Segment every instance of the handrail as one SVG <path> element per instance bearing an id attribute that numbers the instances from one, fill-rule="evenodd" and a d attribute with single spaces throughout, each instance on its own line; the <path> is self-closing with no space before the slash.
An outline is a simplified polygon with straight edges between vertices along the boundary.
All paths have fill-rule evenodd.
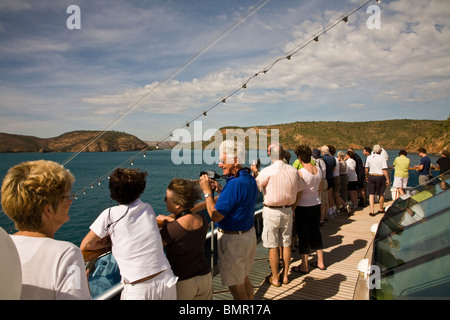
<path id="1" fill-rule="evenodd" d="M 104 248 L 106 249 L 94 250 L 88 250 L 82 251 L 85 262 L 86 269 L 94 272 L 94 267 L 97 261 L 104 256 L 111 254 L 111 248 Z M 214 227 L 214 223 L 211 221 L 210 229 L 207 233 L 205 237 L 205 247 L 210 239 L 211 257 L 211 268 L 214 276 L 218 273 L 217 268 L 214 264 L 215 248 L 214 244 L 214 240 L 217 235 L 218 230 Z M 95 298 L 95 299 L 100 300 L 110 299 L 115 296 L 119 294 L 123 287 L 123 285 L 121 282 L 114 285 L 106 291 Z M 206 209 L 206 202 L 201 202 L 194 207 L 191 211 L 196 213 L 200 213 Z M 262 209 L 255 209 L 254 215 L 255 219 L 255 223 L 259 229 L 259 220 L 260 216 L 262 216 Z"/>
<path id="2" fill-rule="evenodd" d="M 433 165 L 434 168 L 430 167 L 430 171 L 439 171 L 439 169 L 435 168 L 435 166 Z M 417 167 L 409 167 L 408 170 L 416 170 L 418 168 L 418 164 Z M 393 167 L 389 167 L 388 165 L 388 169 L 395 169 L 395 167 L 391 166 Z"/>
<path id="3" fill-rule="evenodd" d="M 97 258 L 103 254 L 107 253 L 112 249 L 109 247 L 107 248 L 95 250 L 81 250 L 85 262 L 88 262 Z"/>

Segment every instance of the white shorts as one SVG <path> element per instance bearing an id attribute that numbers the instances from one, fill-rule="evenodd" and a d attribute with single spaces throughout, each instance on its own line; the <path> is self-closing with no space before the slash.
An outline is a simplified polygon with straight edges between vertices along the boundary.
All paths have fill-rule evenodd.
<path id="1" fill-rule="evenodd" d="M 143 282 L 135 284 L 125 284 L 121 296 L 121 300 L 176 300 L 177 298 L 176 284 L 179 277 L 174 276 L 172 269 L 168 269 L 153 278 Z"/>
<path id="2" fill-rule="evenodd" d="M 407 186 L 408 181 L 408 177 L 394 177 L 394 181 L 392 187 L 399 188 L 406 188 Z"/>

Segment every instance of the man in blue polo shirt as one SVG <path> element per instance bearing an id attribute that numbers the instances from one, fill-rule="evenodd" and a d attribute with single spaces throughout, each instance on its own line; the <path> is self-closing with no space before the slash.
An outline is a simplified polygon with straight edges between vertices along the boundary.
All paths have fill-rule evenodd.
<path id="1" fill-rule="evenodd" d="M 256 234 L 253 226 L 255 205 L 258 192 L 256 181 L 247 169 L 242 167 L 245 157 L 245 150 L 243 145 L 232 140 L 225 140 L 220 146 L 220 158 L 219 167 L 223 169 L 223 174 L 228 177 L 224 188 L 215 181 L 210 180 L 207 175 L 201 176 L 199 182 L 205 196 L 205 200 L 208 213 L 218 228 L 218 253 L 219 257 L 218 264 L 223 286 L 228 286 L 235 300 L 252 300 L 254 296 L 253 287 L 248 277 L 256 251 Z M 212 187 L 220 193 L 217 202 L 213 200 Z"/>
<path id="2" fill-rule="evenodd" d="M 426 149 L 422 148 L 418 148 L 418 153 L 420 157 L 420 162 L 419 166 L 416 166 L 416 171 L 418 172 L 419 176 L 419 184 L 424 184 L 429 180 L 430 174 L 431 161 L 429 157 L 427 156 Z"/>

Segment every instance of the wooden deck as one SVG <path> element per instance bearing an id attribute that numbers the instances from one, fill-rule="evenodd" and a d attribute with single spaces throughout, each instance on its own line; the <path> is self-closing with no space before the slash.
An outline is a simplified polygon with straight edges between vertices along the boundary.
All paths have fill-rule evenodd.
<path id="1" fill-rule="evenodd" d="M 350 217 L 344 214 L 326 222 L 321 230 L 324 246 L 324 259 L 327 270 L 314 269 L 310 268 L 309 274 L 303 275 L 294 272 L 289 274 L 290 283 L 277 288 L 265 282 L 265 278 L 271 273 L 268 258 L 268 249 L 264 248 L 261 243 L 257 246 L 257 251 L 250 275 L 250 279 L 255 289 L 255 300 L 344 300 L 361 299 L 354 295 L 358 277 L 357 265 L 360 260 L 364 258 L 371 244 L 373 237 L 370 231 L 371 226 L 381 220 L 383 214 L 379 214 L 374 217 L 369 216 L 370 208 L 366 207 L 362 210 L 356 211 L 354 215 Z M 232 296 L 227 287 L 223 287 L 221 283 L 220 274 L 214 278 L 213 300 L 231 300 Z M 293 252 L 291 266 L 299 265 L 301 261 L 298 252 Z M 314 254 L 308 257 L 310 261 L 316 258 Z M 384 206 L 388 206 L 392 202 L 387 202 Z M 378 210 L 378 203 L 374 208 Z"/>

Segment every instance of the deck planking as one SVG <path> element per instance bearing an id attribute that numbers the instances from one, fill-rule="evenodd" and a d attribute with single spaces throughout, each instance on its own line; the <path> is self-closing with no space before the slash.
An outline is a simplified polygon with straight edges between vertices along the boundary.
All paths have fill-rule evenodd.
<path id="1" fill-rule="evenodd" d="M 370 230 L 371 226 L 381 220 L 383 214 L 379 214 L 374 217 L 369 216 L 370 208 L 366 208 L 356 211 L 354 215 L 350 216 L 343 214 L 325 223 L 321 230 L 324 246 L 324 259 L 327 270 L 314 269 L 310 268 L 310 272 L 305 275 L 289 271 L 290 284 L 284 284 L 280 287 L 275 287 L 264 281 L 271 272 L 268 259 L 268 249 L 264 248 L 261 243 L 258 244 L 255 259 L 249 277 L 255 289 L 255 300 L 344 300 L 361 299 L 360 296 L 355 296 L 355 290 L 358 280 L 357 266 L 360 260 L 364 258 L 367 252 L 371 247 L 373 236 Z M 232 296 L 227 287 L 222 286 L 220 274 L 214 277 L 213 286 L 213 300 L 231 300 Z M 292 253 L 291 267 L 301 264 L 301 259 L 298 251 Z M 309 258 L 309 262 L 315 261 L 316 257 L 314 253 Z M 386 202 L 386 206 L 392 202 Z"/>

